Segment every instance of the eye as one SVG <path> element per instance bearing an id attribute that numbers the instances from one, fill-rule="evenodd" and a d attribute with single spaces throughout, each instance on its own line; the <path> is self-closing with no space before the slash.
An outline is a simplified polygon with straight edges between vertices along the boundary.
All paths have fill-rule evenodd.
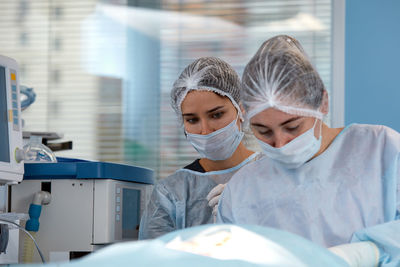
<path id="1" fill-rule="evenodd" d="M 260 130 L 257 132 L 261 135 L 268 137 L 272 135 L 272 131 L 270 130 Z"/>
<path id="2" fill-rule="evenodd" d="M 218 119 L 222 117 L 224 113 L 224 112 L 221 111 L 219 112 L 214 113 L 211 115 L 213 119 Z"/>
<path id="3" fill-rule="evenodd" d="M 194 124 L 198 122 L 200 120 L 197 118 L 188 118 L 184 120 L 190 124 Z"/>
<path id="4" fill-rule="evenodd" d="M 299 127 L 299 125 L 294 126 L 286 127 L 286 130 L 290 132 L 292 132 L 296 131 Z"/>

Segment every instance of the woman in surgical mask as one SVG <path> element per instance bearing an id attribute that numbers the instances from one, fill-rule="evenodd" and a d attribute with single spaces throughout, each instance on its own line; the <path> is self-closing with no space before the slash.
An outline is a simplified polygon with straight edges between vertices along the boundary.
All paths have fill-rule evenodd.
<path id="1" fill-rule="evenodd" d="M 251 128 L 266 156 L 245 166 L 235 174 L 223 192 L 218 208 L 217 222 L 260 225 L 277 228 L 297 234 L 328 248 L 344 258 L 352 266 L 373 266 L 378 263 L 382 266 L 400 266 L 400 134 L 394 130 L 384 126 L 356 124 L 352 124 L 342 128 L 331 128 L 323 122 L 323 118 L 328 112 L 328 95 L 321 79 L 298 41 L 291 37 L 283 35 L 271 38 L 264 43 L 247 65 L 243 73 L 241 99 Z"/>
<path id="2" fill-rule="evenodd" d="M 239 92 L 241 87 L 239 77 L 233 68 L 220 59 L 212 57 L 204 57 L 195 61 L 186 67 L 174 84 L 171 93 L 171 104 L 184 128 L 184 133 L 187 139 L 199 153 L 200 157 L 192 163 L 159 182 L 155 187 L 148 205 L 141 220 L 139 234 L 139 239 L 145 239 L 154 238 L 174 230 L 214 222 L 219 197 L 225 185 L 237 170 L 248 163 L 257 159 L 261 154 L 250 151 L 243 145 L 242 140 L 244 134 L 242 128 L 243 115 L 240 105 Z"/>

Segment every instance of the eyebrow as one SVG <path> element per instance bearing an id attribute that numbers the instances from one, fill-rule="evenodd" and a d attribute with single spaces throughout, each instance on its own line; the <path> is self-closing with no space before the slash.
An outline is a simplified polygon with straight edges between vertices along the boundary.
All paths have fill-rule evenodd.
<path id="1" fill-rule="evenodd" d="M 212 113 L 220 109 L 224 108 L 224 106 L 218 106 L 210 110 L 206 111 L 207 114 Z M 182 114 L 182 116 L 194 116 L 197 114 L 195 113 L 184 113 L 186 114 Z"/>
<path id="2" fill-rule="evenodd" d="M 280 124 L 280 126 L 282 126 L 291 122 L 299 119 L 303 117 L 298 116 L 296 117 L 292 117 L 294 118 L 289 119 L 286 121 Z"/>
<path id="3" fill-rule="evenodd" d="M 280 124 L 280 126 L 282 126 L 291 122 L 299 119 L 303 117 L 297 116 L 299 117 L 295 117 L 291 118 Z M 251 123 L 252 126 L 262 127 L 266 128 L 270 128 L 269 127 L 259 123 Z"/>
<path id="4" fill-rule="evenodd" d="M 223 108 L 225 106 L 219 106 L 217 107 L 216 107 L 206 112 L 207 113 L 211 113 Z"/>

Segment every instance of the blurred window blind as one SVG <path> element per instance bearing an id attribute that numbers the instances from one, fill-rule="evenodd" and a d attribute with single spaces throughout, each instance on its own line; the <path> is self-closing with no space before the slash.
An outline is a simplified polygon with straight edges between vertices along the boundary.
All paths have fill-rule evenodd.
<path id="1" fill-rule="evenodd" d="M 331 61 L 331 1 L 325 0 L 248 1 L 240 0 L 221 0 L 217 1 L 183 0 L 146 1 L 134 0 L 87 0 L 83 1 L 39 0 L 9 0 L 0 2 L 0 54 L 15 58 L 19 62 L 21 73 L 21 84 L 33 87 L 37 94 L 36 102 L 22 113 L 26 131 L 53 131 L 64 134 L 64 140 L 73 140 L 73 150 L 56 152 L 60 156 L 124 163 L 155 169 L 157 178 L 163 178 L 194 160 L 198 155 L 186 140 L 170 105 L 169 93 L 173 83 L 185 66 L 200 56 L 216 56 L 228 61 L 241 75 L 245 65 L 264 40 L 278 34 L 288 34 L 298 38 L 322 76 L 328 91 L 330 90 Z M 252 134 L 246 134 L 245 142 L 250 148 L 257 149 Z"/>

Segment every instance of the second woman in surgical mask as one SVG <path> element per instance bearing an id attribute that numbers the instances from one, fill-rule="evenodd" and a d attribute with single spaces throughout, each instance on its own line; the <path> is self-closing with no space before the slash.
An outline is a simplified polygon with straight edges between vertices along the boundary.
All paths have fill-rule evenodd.
<path id="1" fill-rule="evenodd" d="M 242 80 L 242 102 L 253 132 L 266 156 L 259 160 L 245 166 L 232 178 L 222 194 L 218 209 L 217 222 L 258 225 L 281 229 L 301 236 L 329 249 L 347 261 L 350 266 L 400 266 L 400 134 L 391 128 L 382 125 L 352 124 L 342 128 L 331 128 L 321 120 L 329 111 L 328 94 L 318 73 L 298 41 L 292 37 L 280 34 L 264 42 L 244 69 Z"/>
<path id="2" fill-rule="evenodd" d="M 243 116 L 239 100 L 240 81 L 236 72 L 226 62 L 214 57 L 204 57 L 195 61 L 186 67 L 174 84 L 171 94 L 171 104 L 184 128 L 184 132 L 188 140 L 199 153 L 200 158 L 166 178 L 160 181 L 155 187 L 148 205 L 141 220 L 139 235 L 140 239 L 154 238 L 175 230 L 214 222 L 216 209 L 219 197 L 225 185 L 237 170 L 248 163 L 258 159 L 260 155 L 247 149 L 242 142 L 243 135 L 242 126 Z"/>

